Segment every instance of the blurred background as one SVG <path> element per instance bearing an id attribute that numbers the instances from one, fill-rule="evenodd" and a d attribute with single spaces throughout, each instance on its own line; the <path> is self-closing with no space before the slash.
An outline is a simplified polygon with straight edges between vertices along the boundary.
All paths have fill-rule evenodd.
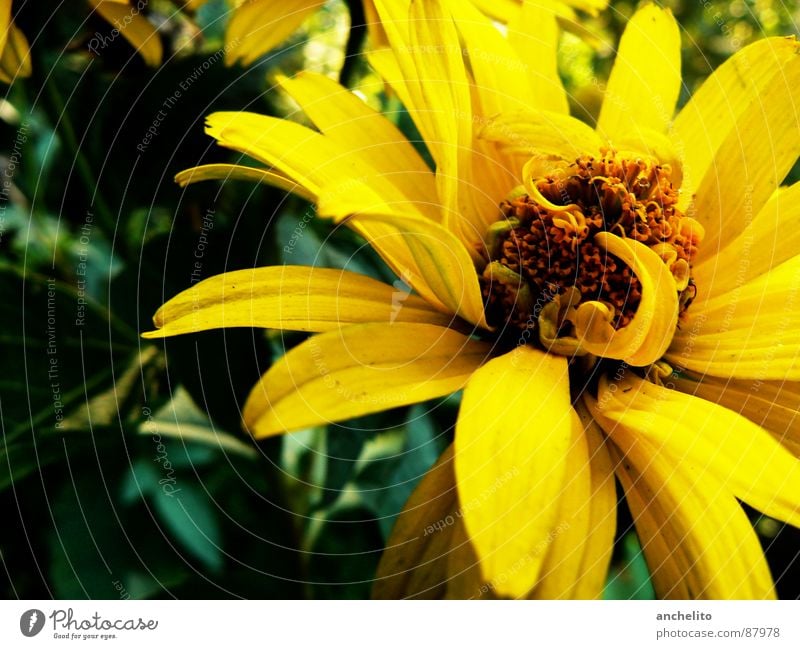
<path id="1" fill-rule="evenodd" d="M 162 302 L 198 280 L 226 270 L 285 263 L 345 268 L 393 281 L 391 273 L 351 232 L 314 219 L 309 204 L 268 187 L 236 182 L 197 184 L 181 190 L 172 180 L 176 172 L 201 163 L 242 161 L 203 135 L 203 116 L 218 110 L 249 110 L 301 120 L 294 105 L 273 88 L 273 76 L 309 68 L 342 80 L 376 108 L 390 108 L 404 132 L 414 132 L 396 97 L 382 90 L 360 53 L 365 33 L 360 2 L 330 1 L 279 46 L 247 67 L 226 66 L 221 56 L 230 3 L 212 0 L 191 11 L 178 2 L 152 0 L 144 11 L 162 39 L 163 64 L 150 67 L 125 38 L 112 38 L 112 26 L 83 2 L 13 2 L 14 23 L 31 45 L 30 75 L 22 78 L 0 65 L 0 128 L 0 359 L 4 373 L 0 380 L 0 512 L 0 594 L 5 598 L 368 598 L 378 558 L 398 513 L 419 479 L 451 441 L 459 396 L 255 443 L 240 429 L 240 408 L 259 375 L 304 335 L 242 329 L 191 335 L 152 344 L 139 338 Z M 733 52 L 761 36 L 797 34 L 800 7 L 776 0 L 668 1 L 683 27 L 684 97 Z M 581 33 L 561 36 L 561 73 L 574 100 L 574 113 L 591 121 L 599 108 L 600 86 L 608 76 L 617 40 L 635 4 L 615 1 L 600 17 L 581 19 Z M 800 532 L 751 512 L 782 597 L 800 596 Z M 628 513 L 623 508 L 606 598 L 649 598 L 654 595 Z"/>

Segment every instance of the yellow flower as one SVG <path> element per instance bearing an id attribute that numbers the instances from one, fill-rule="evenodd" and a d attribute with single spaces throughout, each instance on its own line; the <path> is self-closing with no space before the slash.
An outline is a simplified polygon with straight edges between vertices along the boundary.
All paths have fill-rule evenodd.
<path id="1" fill-rule="evenodd" d="M 14 79 L 28 77 L 31 73 L 31 66 L 28 42 L 21 30 L 17 28 L 12 18 L 12 0 L 0 0 L 0 82 L 10 84 Z"/>
<path id="2" fill-rule="evenodd" d="M 324 6 L 326 0 L 233 0 L 234 8 L 226 32 L 226 64 L 231 65 L 238 63 L 247 66 L 278 46 L 298 30 L 311 15 Z M 138 0 L 90 0 L 100 14 L 112 24 L 117 24 L 127 16 L 134 28 L 128 32 L 121 30 L 122 35 L 138 50 L 149 65 L 158 65 L 161 61 L 161 45 L 157 38 L 150 38 L 148 32 L 156 33 L 154 29 L 145 19 L 138 16 Z M 569 26 L 577 21 L 576 9 L 593 14 L 607 6 L 607 0 L 546 0 L 545 4 L 564 18 Z M 489 15 L 505 23 L 514 22 L 521 12 L 522 0 L 506 0 L 499 2 L 488 2 L 478 0 L 476 4 Z M 363 4 L 367 25 L 374 30 L 379 23 L 372 0 L 365 0 Z M 191 10 L 197 10 L 209 0 L 188 0 L 184 5 Z"/>
<path id="3" fill-rule="evenodd" d="M 156 28 L 145 16 L 142 12 L 148 3 L 137 0 L 89 0 L 90 6 L 113 27 L 112 31 L 106 35 L 100 35 L 111 41 L 120 35 L 131 44 L 142 57 L 146 64 L 152 66 L 160 65 L 163 54 L 162 44 Z M 90 51 L 98 51 L 104 44 L 100 37 L 96 37 L 97 45 L 90 40 L 89 47 Z"/>
<path id="4" fill-rule="evenodd" d="M 227 65 L 239 62 L 247 66 L 280 44 L 301 26 L 310 15 L 324 5 L 324 0 L 254 0 L 250 2 L 238 1 L 227 28 L 225 52 Z M 87 0 L 92 9 L 107 22 L 112 29 L 106 33 L 99 33 L 89 40 L 88 49 L 97 55 L 106 44 L 120 36 L 129 42 L 150 67 L 162 64 L 163 49 L 157 28 L 143 13 L 148 4 L 142 0 Z M 9 83 L 16 78 L 30 76 L 31 70 L 29 47 L 27 40 L 11 19 L 11 0 L 0 0 L 0 82 Z M 207 0 L 188 0 L 185 4 L 186 9 L 195 10 L 206 4 Z"/>
<path id="5" fill-rule="evenodd" d="M 310 15 L 324 5 L 325 1 L 299 0 L 253 0 L 249 2 L 237 1 L 238 6 L 229 25 L 225 40 L 231 53 L 225 58 L 229 64 L 239 62 L 244 65 L 252 64 L 255 60 L 277 46 L 299 28 Z M 576 9 L 593 14 L 607 6 L 607 0 L 543 0 L 537 3 L 562 16 L 568 25 L 574 24 L 577 19 Z M 463 0 L 467 2 L 472 2 L 488 15 L 506 24 L 513 23 L 520 15 L 525 0 L 502 0 L 498 2 L 482 0 Z M 380 21 L 373 0 L 364 0 L 363 7 L 366 23 L 376 42 L 381 42 Z M 207 0 L 194 0 L 193 5 L 201 5 Z"/>
<path id="6" fill-rule="evenodd" d="M 148 65 L 159 65 L 162 57 L 162 46 L 155 27 L 141 14 L 141 9 L 136 0 L 132 4 L 127 0 L 89 0 L 89 3 L 97 13 L 112 25 L 117 34 L 125 38 L 141 55 Z M 12 0 L 0 0 L 0 82 L 11 84 L 15 79 L 29 77 L 32 71 L 30 48 L 25 36 L 12 19 Z M 89 49 L 96 52 L 104 45 L 99 36 L 89 41 Z M 107 40 L 113 40 L 117 37 L 113 31 L 102 36 Z"/>
<path id="7" fill-rule="evenodd" d="M 800 186 L 779 187 L 800 153 L 800 59 L 794 39 L 764 39 L 738 53 L 717 70 L 673 119 L 681 84 L 679 29 L 670 12 L 650 5 L 636 12 L 622 37 L 596 130 L 567 115 L 567 100 L 555 68 L 555 18 L 530 4 L 506 40 L 480 12 L 456 0 L 403 3 L 376 1 L 390 48 L 369 53 L 371 63 L 402 98 L 436 163 L 435 174 L 391 122 L 334 82 L 308 73 L 280 81 L 318 130 L 250 113 L 217 113 L 208 117 L 208 132 L 222 145 L 261 161 L 267 168 L 212 164 L 178 174 L 180 184 L 214 178 L 267 182 L 315 201 L 319 214 L 354 229 L 417 294 L 408 296 L 381 282 L 343 270 L 285 266 L 236 271 L 209 279 L 172 298 L 155 315 L 154 338 L 219 327 L 251 326 L 318 332 L 277 361 L 254 388 L 244 409 L 244 425 L 257 438 L 448 395 L 464 388 L 453 445 L 420 484 L 399 518 L 379 569 L 376 596 L 596 598 L 603 591 L 616 524 L 615 474 L 623 489 L 660 597 L 773 598 L 773 582 L 757 538 L 738 500 L 791 525 L 800 523 L 800 432 L 795 421 L 800 391 L 800 262 L 797 227 Z"/>
<path id="8" fill-rule="evenodd" d="M 238 63 L 249 65 L 279 45 L 300 27 L 306 19 L 325 4 L 324 0 L 236 0 L 226 31 L 225 60 L 228 65 Z M 138 50 L 148 65 L 156 66 L 161 64 L 163 53 L 161 43 L 154 26 L 141 14 L 142 4 L 139 0 L 89 0 L 99 14 L 118 29 L 120 34 Z M 187 0 L 184 5 L 187 10 L 198 10 L 209 0 Z"/>
<path id="9" fill-rule="evenodd" d="M 553 12 L 561 18 L 571 23 L 576 22 L 578 18 L 576 10 L 592 15 L 596 15 L 600 11 L 604 10 L 608 5 L 608 0 L 536 0 L 534 3 Z M 534 0 L 470 0 L 485 14 L 504 24 L 514 22 L 523 4 L 533 4 Z"/>

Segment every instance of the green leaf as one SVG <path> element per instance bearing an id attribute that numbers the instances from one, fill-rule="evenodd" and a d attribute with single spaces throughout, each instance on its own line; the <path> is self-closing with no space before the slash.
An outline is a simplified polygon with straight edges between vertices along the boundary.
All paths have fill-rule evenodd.
<path id="1" fill-rule="evenodd" d="M 624 537 L 622 549 L 623 553 L 621 562 L 615 564 L 609 574 L 603 595 L 603 599 L 610 600 L 646 600 L 655 599 L 655 593 L 651 582 L 648 568 L 637 537 L 634 533 L 629 533 Z"/>
<path id="2" fill-rule="evenodd" d="M 166 491 L 162 488 L 154 493 L 153 504 L 158 515 L 174 538 L 194 557 L 199 560 L 209 569 L 215 572 L 220 571 L 224 563 L 221 546 L 221 534 L 215 507 L 211 501 L 209 495 L 197 486 L 181 481 L 172 489 Z"/>
<path id="3" fill-rule="evenodd" d="M 221 533 L 215 505 L 206 489 L 191 482 L 189 477 L 177 472 L 173 464 L 175 457 L 174 448 L 159 443 L 159 453 L 155 457 L 136 461 L 121 485 L 119 500 L 130 507 L 144 498 L 152 503 L 158 517 L 170 535 L 187 551 L 212 571 L 219 571 L 223 564 L 221 549 Z"/>
<path id="4" fill-rule="evenodd" d="M 161 436 L 172 438 L 179 443 L 174 446 L 183 446 L 182 452 L 178 451 L 171 463 L 176 466 L 189 466 L 210 461 L 216 451 L 231 453 L 250 459 L 256 459 L 259 453 L 252 444 L 241 440 L 229 433 L 221 431 L 213 424 L 205 413 L 198 408 L 187 391 L 183 387 L 179 387 L 170 401 L 140 425 L 138 433 L 160 438 Z"/>

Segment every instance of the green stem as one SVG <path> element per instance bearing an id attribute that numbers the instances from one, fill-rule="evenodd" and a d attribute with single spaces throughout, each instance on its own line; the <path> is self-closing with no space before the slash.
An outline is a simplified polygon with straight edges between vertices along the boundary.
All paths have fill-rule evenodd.
<path id="1" fill-rule="evenodd" d="M 351 27 L 346 45 L 344 63 L 339 76 L 339 81 L 343 86 L 348 87 L 351 85 L 356 70 L 360 52 L 367 33 L 366 19 L 362 0 L 347 0 L 347 4 L 350 16 L 351 23 Z"/>

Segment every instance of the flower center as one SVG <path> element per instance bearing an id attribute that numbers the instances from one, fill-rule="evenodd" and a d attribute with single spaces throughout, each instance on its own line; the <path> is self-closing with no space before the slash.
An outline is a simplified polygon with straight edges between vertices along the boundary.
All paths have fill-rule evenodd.
<path id="1" fill-rule="evenodd" d="M 584 156 L 569 164 L 550 165 L 545 172 L 532 171 L 539 162 L 533 159 L 526 167 L 525 183 L 500 204 L 502 218 L 488 228 L 482 253 L 485 263 L 480 279 L 489 323 L 505 333 L 509 328 L 525 333 L 521 341 L 537 341 L 549 350 L 568 355 L 583 353 L 580 336 L 576 336 L 576 314 L 584 304 L 591 302 L 603 310 L 607 323 L 616 332 L 631 325 L 642 302 L 643 282 L 634 269 L 608 250 L 606 233 L 643 244 L 667 266 L 676 286 L 678 311 L 683 314 L 696 294 L 691 274 L 692 262 L 702 237 L 702 226 L 677 209 L 678 193 L 671 181 L 671 168 L 652 159 L 622 157 L 607 149 L 601 158 Z"/>

